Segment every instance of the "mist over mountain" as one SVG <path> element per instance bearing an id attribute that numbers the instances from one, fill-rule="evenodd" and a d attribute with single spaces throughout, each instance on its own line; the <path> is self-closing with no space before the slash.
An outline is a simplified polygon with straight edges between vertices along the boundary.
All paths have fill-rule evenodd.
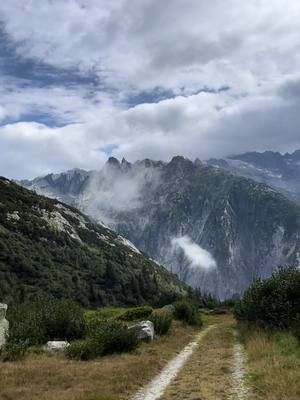
<path id="1" fill-rule="evenodd" d="M 269 276 L 278 266 L 291 263 L 297 264 L 300 253 L 300 207 L 270 187 L 226 170 L 225 163 L 229 161 L 236 162 L 234 158 L 223 160 L 211 160 L 206 163 L 197 160 L 193 162 L 181 156 L 176 156 L 169 162 L 154 161 L 147 159 L 130 164 L 124 158 L 121 162 L 111 157 L 101 171 L 91 171 L 73 170 L 60 174 L 51 174 L 22 184 L 38 192 L 58 198 L 83 210 L 94 218 L 103 221 L 119 233 L 125 236 L 152 258 L 162 263 L 188 283 L 206 292 L 211 292 L 222 299 L 240 294 L 248 287 L 254 278 Z M 276 154 L 265 162 L 258 153 L 253 153 L 253 159 L 257 158 L 255 168 L 273 172 L 282 167 L 280 163 L 272 160 L 279 158 Z M 237 156 L 238 163 L 249 163 L 249 156 Z M 290 165 L 288 155 L 282 156 L 287 166 Z M 287 171 L 284 179 L 291 179 Z M 296 171 L 296 153 L 294 153 Z"/>

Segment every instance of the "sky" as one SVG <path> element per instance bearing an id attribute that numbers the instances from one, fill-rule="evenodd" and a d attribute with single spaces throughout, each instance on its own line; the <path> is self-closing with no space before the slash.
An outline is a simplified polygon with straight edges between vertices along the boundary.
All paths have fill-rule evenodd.
<path id="1" fill-rule="evenodd" d="M 100 169 L 110 155 L 132 161 L 146 158 L 168 160 L 175 155 L 205 159 L 256 150 L 293 151 L 300 147 L 300 2 L 296 0 L 209 0 L 42 0 L 8 0 L 0 3 L 0 175 L 17 179 L 33 177 L 74 168 Z"/>

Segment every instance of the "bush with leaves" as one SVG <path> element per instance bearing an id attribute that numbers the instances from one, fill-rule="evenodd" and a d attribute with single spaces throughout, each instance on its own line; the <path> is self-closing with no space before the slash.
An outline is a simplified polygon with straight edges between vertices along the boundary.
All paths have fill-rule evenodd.
<path id="1" fill-rule="evenodd" d="M 149 306 L 139 306 L 141 307 L 137 307 L 129 309 L 123 313 L 118 317 L 119 320 L 126 321 L 131 321 L 135 320 L 142 319 L 149 317 L 153 310 L 153 308 Z"/>
<path id="2" fill-rule="evenodd" d="M 174 305 L 174 317 L 179 320 L 180 320 L 189 325 L 196 326 L 201 326 L 202 324 L 201 316 L 200 315 L 197 304 L 189 300 L 185 299 L 177 302 Z"/>
<path id="3" fill-rule="evenodd" d="M 59 300 L 52 298 L 40 298 L 33 302 L 29 302 L 21 304 L 15 304 L 8 308 L 8 318 L 10 322 L 10 331 L 9 342 L 26 342 L 30 345 L 42 344 L 50 340 L 70 340 L 79 339 L 83 337 L 85 329 L 85 323 L 82 309 L 79 305 L 69 300 Z"/>
<path id="4" fill-rule="evenodd" d="M 22 360 L 25 356 L 28 349 L 28 342 L 24 341 L 8 341 L 0 351 L 0 359 L 5 362 L 9 362 Z"/>
<path id="5" fill-rule="evenodd" d="M 247 321 L 265 328 L 288 328 L 292 327 L 296 318 L 300 313 L 300 270 L 296 267 L 287 267 L 280 269 L 269 278 L 264 280 L 260 279 L 256 280 L 244 294 L 241 300 L 236 304 L 234 312 L 236 318 L 241 321 Z"/>
<path id="6" fill-rule="evenodd" d="M 71 344 L 66 350 L 66 354 L 69 358 L 73 358 L 83 360 L 93 359 L 107 354 L 127 352 L 133 351 L 138 345 L 138 340 L 135 334 L 132 330 L 128 330 L 127 326 L 126 326 L 120 322 L 109 320 L 111 321 L 93 321 L 89 324 L 87 332 L 87 338 L 83 341 L 78 341 Z"/>
<path id="7" fill-rule="evenodd" d="M 300 313 L 296 318 L 292 328 L 292 332 L 297 339 L 299 343 L 300 346 Z"/>
<path id="8" fill-rule="evenodd" d="M 126 326 L 119 322 L 113 321 L 109 321 L 100 323 L 94 331 L 89 334 L 91 338 L 97 345 L 102 355 L 116 353 L 129 352 L 135 349 L 138 345 L 138 341 L 136 336 L 134 332 L 130 330 Z"/>
<path id="9" fill-rule="evenodd" d="M 169 331 L 171 327 L 173 318 L 172 314 L 170 311 L 162 310 L 156 310 L 150 315 L 149 320 L 153 323 L 155 334 L 156 334 L 160 336 L 162 335 L 166 335 Z"/>
<path id="10" fill-rule="evenodd" d="M 65 353 L 68 358 L 78 360 L 87 361 L 96 358 L 96 357 L 101 355 L 100 351 L 98 355 L 98 350 L 95 346 L 96 344 L 90 339 L 83 339 L 85 340 L 80 340 L 72 342 L 65 350 Z"/>

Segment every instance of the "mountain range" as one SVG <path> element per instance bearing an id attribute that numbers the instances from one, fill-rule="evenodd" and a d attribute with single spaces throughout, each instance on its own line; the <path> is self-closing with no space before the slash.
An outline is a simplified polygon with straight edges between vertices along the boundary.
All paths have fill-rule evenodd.
<path id="1" fill-rule="evenodd" d="M 230 171 L 233 175 L 241 176 L 255 180 L 255 181 L 264 183 L 279 191 L 292 200 L 300 204 L 300 150 L 294 151 L 296 152 L 282 154 L 278 152 L 266 151 L 262 153 L 256 152 L 249 152 L 244 154 L 232 156 L 222 159 L 211 159 L 207 161 L 207 164 L 212 166 Z"/>
<path id="2" fill-rule="evenodd" d="M 145 255 L 126 239 L 101 224 L 95 222 L 77 210 L 58 201 L 34 193 L 4 178 L 0 178 L 0 298 L 6 302 L 30 300 L 38 294 L 46 294 L 61 298 L 71 298 L 86 307 L 109 305 L 133 305 L 142 304 L 163 305 L 187 295 L 189 288 L 174 275 Z"/>
<path id="3" fill-rule="evenodd" d="M 76 169 L 59 174 L 52 174 L 29 181 L 21 181 L 22 185 L 50 197 L 54 197 L 80 209 L 96 220 L 101 221 L 130 240 L 137 247 L 176 274 L 187 283 L 204 291 L 212 293 L 221 299 L 240 295 L 255 278 L 268 276 L 281 265 L 298 264 L 300 252 L 300 207 L 296 202 L 299 195 L 297 183 L 299 168 L 300 152 L 283 155 L 271 152 L 259 153 L 250 153 L 221 160 L 191 161 L 178 155 L 169 162 L 155 161 L 147 159 L 131 163 L 124 159 L 120 162 L 112 156 L 100 171 L 85 171 Z"/>

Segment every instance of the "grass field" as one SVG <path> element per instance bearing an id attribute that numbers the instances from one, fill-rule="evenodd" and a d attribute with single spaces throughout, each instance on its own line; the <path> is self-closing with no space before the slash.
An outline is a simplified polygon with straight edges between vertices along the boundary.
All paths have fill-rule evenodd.
<path id="1" fill-rule="evenodd" d="M 32 351 L 24 361 L 0 364 L 0 400 L 127 400 L 143 386 L 152 380 L 172 358 L 180 352 L 195 336 L 200 329 L 185 326 L 180 322 L 174 320 L 171 332 L 166 336 L 158 337 L 151 343 L 144 343 L 133 353 L 111 355 L 87 362 L 67 360 L 63 355 L 46 355 L 38 351 Z M 236 323 L 231 315 L 203 315 L 203 329 L 212 324 L 217 324 L 204 338 L 162 396 L 161 400 L 175 400 L 179 399 L 192 400 L 226 400 L 238 398 L 233 395 L 234 345 L 237 341 L 232 332 L 237 328 Z M 289 333 L 267 333 L 240 325 L 238 339 L 243 342 L 247 353 L 246 382 L 250 390 L 248 398 L 262 400 L 298 400 L 300 396 L 300 348 L 295 338 Z M 118 317 L 124 310 L 111 308 L 101 311 L 100 318 Z"/>
<path id="2" fill-rule="evenodd" d="M 241 337 L 245 344 L 248 357 L 248 372 L 249 370 L 248 380 L 254 391 L 257 399 L 270 400 L 300 400 L 300 347 L 296 339 L 290 333 L 286 332 L 269 333 L 245 327 L 241 329 Z"/>
<path id="3" fill-rule="evenodd" d="M 63 355 L 32 354 L 23 361 L 11 363 L 1 363 L 0 368 L 0 400 L 106 400 L 127 399 L 139 388 L 153 378 L 171 358 L 177 354 L 196 334 L 195 329 L 183 326 L 181 323 L 174 321 L 172 330 L 168 335 L 156 338 L 153 343 L 148 344 L 144 343 L 134 353 L 108 356 L 95 361 L 83 362 L 67 360 Z M 112 314 L 119 314 L 116 310 Z"/>

